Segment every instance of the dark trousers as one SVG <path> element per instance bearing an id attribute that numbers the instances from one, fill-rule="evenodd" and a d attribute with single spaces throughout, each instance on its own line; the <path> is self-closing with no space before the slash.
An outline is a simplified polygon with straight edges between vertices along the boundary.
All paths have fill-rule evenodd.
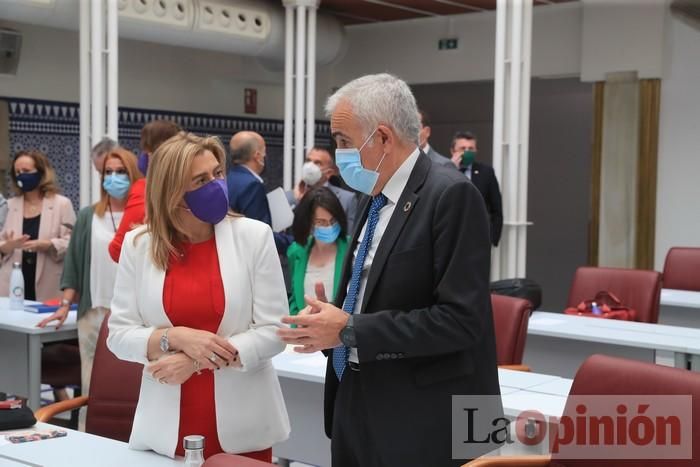
<path id="1" fill-rule="evenodd" d="M 370 438 L 367 417 L 367 407 L 361 390 L 361 371 L 355 371 L 346 366 L 343 376 L 338 388 L 335 401 L 331 443 L 332 467 L 382 467 L 383 465 L 379 459 L 375 445 L 376 441 Z"/>

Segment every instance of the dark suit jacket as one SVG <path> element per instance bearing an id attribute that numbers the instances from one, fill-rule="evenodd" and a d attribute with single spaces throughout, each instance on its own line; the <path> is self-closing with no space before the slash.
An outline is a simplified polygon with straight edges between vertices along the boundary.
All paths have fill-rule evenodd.
<path id="1" fill-rule="evenodd" d="M 483 163 L 473 162 L 471 180 L 483 196 L 490 219 L 491 243 L 497 247 L 500 240 L 503 224 L 502 199 L 499 184 L 492 167 Z"/>
<path id="2" fill-rule="evenodd" d="M 261 221 L 271 226 L 271 216 L 268 202 L 265 187 L 246 167 L 239 165 L 233 165 L 227 175 L 227 182 L 229 198 L 229 205 L 232 210 L 247 217 Z M 291 235 L 275 232 L 274 237 L 278 252 L 281 256 L 282 254 L 286 260 L 286 251 L 292 241 Z"/>
<path id="3" fill-rule="evenodd" d="M 356 409 L 366 411 L 369 421 L 367 428 L 382 465 L 395 466 L 437 467 L 461 465 L 451 459 L 451 395 L 500 395 L 489 288 L 490 248 L 488 221 L 482 198 L 472 184 L 458 171 L 434 163 L 421 153 L 380 242 L 369 273 L 361 310 L 354 319 L 366 406 Z M 366 220 L 370 197 L 364 196 L 358 211 L 358 226 L 348 250 L 335 304 L 340 307 L 345 298 L 353 256 L 361 226 Z M 327 434 L 331 436 L 334 402 L 339 383 L 333 369 L 330 350 L 325 383 L 325 425 Z"/>
<path id="4" fill-rule="evenodd" d="M 446 157 L 439 153 L 430 145 L 429 150 L 426 154 L 432 161 L 437 163 L 441 165 L 449 166 L 453 168 L 457 168 L 456 167 L 450 158 Z"/>

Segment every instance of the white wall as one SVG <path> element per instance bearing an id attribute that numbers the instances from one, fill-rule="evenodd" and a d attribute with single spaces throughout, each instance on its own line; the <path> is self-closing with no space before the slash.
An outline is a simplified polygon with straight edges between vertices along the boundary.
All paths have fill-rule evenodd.
<path id="1" fill-rule="evenodd" d="M 668 249 L 673 246 L 700 246 L 700 209 L 698 205 L 700 198 L 700 133 L 698 129 L 700 117 L 700 30 L 691 27 L 669 15 L 667 25 L 664 71 L 662 83 L 659 145 L 655 266 L 660 271 Z"/>
<path id="2" fill-rule="evenodd" d="M 344 57 L 335 65 L 330 73 L 329 80 L 333 85 L 339 85 L 364 74 L 388 71 L 397 75 L 412 84 L 492 80 L 494 76 L 495 24 L 495 12 L 484 12 L 452 16 L 352 26 L 347 28 L 348 49 Z M 532 72 L 534 76 L 578 76 L 580 71 L 581 29 L 581 9 L 578 3 L 561 4 L 534 8 L 533 21 L 533 45 Z M 438 51 L 438 39 L 450 37 L 459 37 L 459 46 L 456 50 Z"/>
<path id="3" fill-rule="evenodd" d="M 266 71 L 254 58 L 222 53 L 182 48 L 129 40 L 120 40 L 119 102 L 122 106 L 228 115 L 244 115 L 243 96 L 245 87 L 253 87 L 258 89 L 258 113 L 256 117 L 281 119 L 283 115 L 283 74 Z M 0 25 L 10 26 L 23 32 L 23 43 L 18 72 L 14 77 L 0 76 L 0 96 L 18 97 L 79 102 L 78 32 L 0 21 Z"/>
<path id="4" fill-rule="evenodd" d="M 581 80 L 586 81 L 603 81 L 607 73 L 616 72 L 637 71 L 640 79 L 661 77 L 662 72 L 665 16 L 668 8 L 667 0 L 637 0 L 633 1 L 583 0 L 583 12 L 581 66 Z"/>

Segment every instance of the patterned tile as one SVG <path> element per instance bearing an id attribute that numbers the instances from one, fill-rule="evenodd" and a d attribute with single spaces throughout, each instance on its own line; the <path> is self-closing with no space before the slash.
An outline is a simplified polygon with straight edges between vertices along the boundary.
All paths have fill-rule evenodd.
<path id="1" fill-rule="evenodd" d="M 8 98 L 0 98 L 9 104 L 10 147 L 12 154 L 25 149 L 38 149 L 47 154 L 56 171 L 63 193 L 72 200 L 75 208 L 79 208 L 79 104 L 63 102 Z M 124 107 L 119 109 L 119 142 L 137 154 L 141 127 L 149 121 L 156 119 L 172 119 L 189 131 L 199 134 L 218 136 L 227 150 L 230 137 L 235 133 L 242 130 L 256 131 L 264 137 L 267 145 L 267 165 L 263 175 L 268 191 L 283 184 L 283 163 L 282 159 L 284 122 L 280 120 L 175 112 Z M 316 121 L 316 142 L 327 145 L 331 142 L 328 121 Z"/>

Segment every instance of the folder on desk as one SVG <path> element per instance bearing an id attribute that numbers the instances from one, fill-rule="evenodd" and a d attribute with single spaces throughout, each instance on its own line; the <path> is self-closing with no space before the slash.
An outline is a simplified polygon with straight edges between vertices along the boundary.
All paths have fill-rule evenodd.
<path id="1" fill-rule="evenodd" d="M 37 304 L 25 305 L 24 310 L 28 312 L 37 313 L 52 313 L 56 311 L 60 308 L 60 305 L 48 304 L 42 303 Z M 74 311 L 78 309 L 78 304 L 72 304 L 70 308 L 71 311 Z"/>

